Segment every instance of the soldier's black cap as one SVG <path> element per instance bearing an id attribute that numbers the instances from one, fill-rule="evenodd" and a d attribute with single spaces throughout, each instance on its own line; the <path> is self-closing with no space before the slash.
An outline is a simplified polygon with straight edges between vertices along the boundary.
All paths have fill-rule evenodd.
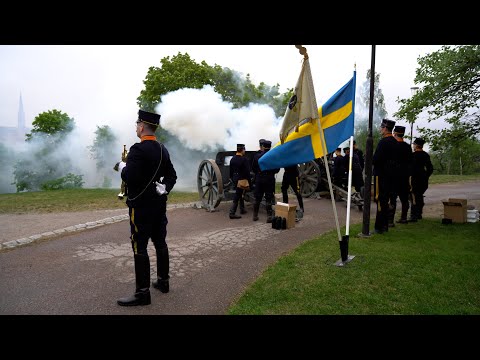
<path id="1" fill-rule="evenodd" d="M 267 140 L 264 140 L 263 145 L 264 148 L 269 149 L 271 148 L 271 141 Z"/>
<path id="2" fill-rule="evenodd" d="M 343 150 L 344 152 L 351 149 L 349 148 L 351 147 L 344 147 Z"/>
<path id="3" fill-rule="evenodd" d="M 397 125 L 396 127 L 395 125 L 394 132 L 395 132 L 399 134 L 403 134 L 405 133 L 405 129 L 407 129 L 403 126 L 401 126 Z"/>
<path id="4" fill-rule="evenodd" d="M 388 130 L 392 131 L 395 125 L 395 121 L 386 119 L 383 119 L 381 124 L 380 127 L 385 128 L 385 126 Z"/>
<path id="5" fill-rule="evenodd" d="M 245 148 L 245 144 L 237 144 L 237 150 L 244 150 Z"/>
<path id="6" fill-rule="evenodd" d="M 139 110 L 138 113 L 138 121 L 140 121 L 153 125 L 158 126 L 159 124 L 161 115 L 154 113 L 148 112 L 143 110 Z"/>
<path id="7" fill-rule="evenodd" d="M 338 149 L 337 147 L 335 151 L 341 151 L 342 150 L 339 146 Z"/>
<path id="8" fill-rule="evenodd" d="M 414 144 L 419 145 L 417 146 L 424 147 L 422 146 L 426 143 L 425 142 L 422 138 L 417 138 L 414 140 Z"/>
<path id="9" fill-rule="evenodd" d="M 263 145 L 265 141 L 266 140 L 262 138 L 262 139 L 259 140 L 259 146 L 263 146 Z"/>

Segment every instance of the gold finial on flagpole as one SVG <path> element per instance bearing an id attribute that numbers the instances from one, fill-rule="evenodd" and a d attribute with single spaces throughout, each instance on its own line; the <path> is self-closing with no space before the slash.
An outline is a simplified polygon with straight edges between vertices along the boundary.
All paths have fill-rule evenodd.
<path id="1" fill-rule="evenodd" d="M 356 71 L 356 63 L 354 63 L 354 71 Z"/>
<path id="2" fill-rule="evenodd" d="M 299 49 L 299 53 L 304 56 L 305 59 L 308 59 L 307 49 L 301 45 L 295 45 L 296 48 Z"/>

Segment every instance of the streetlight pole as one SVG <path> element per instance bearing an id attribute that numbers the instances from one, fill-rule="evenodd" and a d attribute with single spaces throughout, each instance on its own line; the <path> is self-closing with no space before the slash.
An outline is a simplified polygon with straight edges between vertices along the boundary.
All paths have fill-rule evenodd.
<path id="1" fill-rule="evenodd" d="M 414 118 L 411 124 L 411 130 L 410 137 L 411 135 L 411 140 L 410 144 L 412 144 L 414 140 L 413 137 L 413 129 L 415 120 Z M 413 97 L 417 92 L 419 88 L 417 87 L 411 87 L 411 93 Z"/>

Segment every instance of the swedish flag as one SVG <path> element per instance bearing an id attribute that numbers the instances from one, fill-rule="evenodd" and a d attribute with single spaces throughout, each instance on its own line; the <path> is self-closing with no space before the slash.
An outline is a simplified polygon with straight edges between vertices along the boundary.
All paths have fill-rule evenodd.
<path id="1" fill-rule="evenodd" d="M 286 138 L 282 145 L 280 141 L 269 151 L 259 159 L 259 165 L 262 171 L 265 170 L 285 167 L 314 160 L 323 156 L 323 151 L 317 119 L 306 119 L 300 123 L 298 130 L 290 133 Z M 341 88 L 323 105 L 318 109 L 318 113 L 322 129 L 323 129 L 327 153 L 333 152 L 340 144 L 349 138 L 354 135 L 354 117 L 355 99 L 356 71 L 354 71 L 353 77 Z"/>

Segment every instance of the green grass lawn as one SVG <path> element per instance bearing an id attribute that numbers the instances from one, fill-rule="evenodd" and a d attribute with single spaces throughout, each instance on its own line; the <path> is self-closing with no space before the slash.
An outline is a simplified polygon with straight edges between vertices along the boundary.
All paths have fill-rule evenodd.
<path id="1" fill-rule="evenodd" d="M 119 189 L 63 189 L 65 190 L 27 192 L 10 194 L 0 194 L 0 214 L 11 213 L 38 213 L 65 212 L 112 209 L 126 208 L 125 200 L 119 200 L 117 196 Z M 168 195 L 168 203 L 179 203 L 199 201 L 199 197 L 198 192 L 173 192 Z"/>
<path id="2" fill-rule="evenodd" d="M 71 189 L 47 191 L 40 191 L 5 194 L 0 194 L 0 214 L 11 213 L 35 213 L 66 212 L 126 208 L 125 201 L 118 200 L 117 195 L 120 189 L 104 189 L 96 188 L 94 189 Z M 480 175 L 433 175 L 430 179 L 431 184 L 451 182 L 475 180 L 480 179 Z M 169 204 L 199 201 L 200 197 L 197 191 L 193 192 L 178 192 L 174 190 L 169 195 L 168 200 Z M 276 194 L 281 193 L 281 178 L 276 184 Z"/>
<path id="3" fill-rule="evenodd" d="M 424 219 L 415 224 L 398 225 L 385 234 L 362 238 L 350 235 L 349 254 L 356 255 L 354 259 L 343 267 L 334 266 L 335 262 L 341 258 L 336 230 L 306 242 L 268 268 L 229 309 L 228 314 L 253 314 L 284 315 L 288 314 L 321 315 L 387 315 L 446 315 L 480 314 L 480 223 L 442 225 L 438 219 Z M 361 223 L 350 227 L 350 234 L 361 234 Z"/>

